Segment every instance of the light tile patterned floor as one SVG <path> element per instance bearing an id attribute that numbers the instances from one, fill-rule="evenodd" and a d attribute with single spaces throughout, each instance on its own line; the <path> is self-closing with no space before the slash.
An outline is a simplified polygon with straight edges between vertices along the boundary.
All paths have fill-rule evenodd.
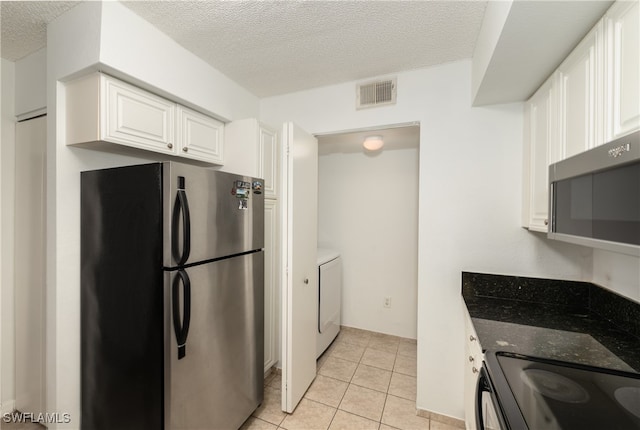
<path id="1" fill-rule="evenodd" d="M 280 410 L 281 392 L 281 378 L 279 374 L 272 374 L 266 378 L 263 404 L 243 426 L 241 430 L 361 430 L 456 430 L 458 427 L 416 415 L 415 403 L 416 395 L 416 341 L 347 327 L 343 327 L 338 337 L 318 361 L 318 372 L 316 378 L 293 414 L 286 414 Z"/>

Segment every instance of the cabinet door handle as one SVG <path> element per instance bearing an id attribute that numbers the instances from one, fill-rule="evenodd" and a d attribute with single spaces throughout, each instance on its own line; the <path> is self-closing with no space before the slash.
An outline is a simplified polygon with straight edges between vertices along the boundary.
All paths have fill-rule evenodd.
<path id="1" fill-rule="evenodd" d="M 470 335 L 469 338 L 470 341 L 472 342 L 477 340 L 477 338 L 472 335 Z"/>
<path id="2" fill-rule="evenodd" d="M 168 143 L 167 146 L 170 150 L 171 149 L 173 148 L 173 144 L 172 143 Z"/>
<path id="3" fill-rule="evenodd" d="M 547 226 L 549 224 L 548 219 L 545 219 L 544 221 L 544 225 Z"/>
<path id="4" fill-rule="evenodd" d="M 183 152 L 188 152 L 188 147 L 184 146 L 186 147 L 183 147 Z"/>
<path id="5" fill-rule="evenodd" d="M 309 284 L 309 279 L 307 278 L 305 278 L 303 282 L 305 283 L 303 284 Z"/>

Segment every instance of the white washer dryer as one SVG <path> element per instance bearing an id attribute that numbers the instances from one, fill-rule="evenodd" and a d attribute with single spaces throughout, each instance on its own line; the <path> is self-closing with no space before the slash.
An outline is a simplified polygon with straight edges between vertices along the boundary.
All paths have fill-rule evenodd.
<path id="1" fill-rule="evenodd" d="M 319 248 L 317 253 L 318 275 L 318 313 L 317 358 L 324 352 L 336 337 L 340 330 L 341 301 L 342 287 L 342 265 L 340 254 L 336 251 L 328 249 Z"/>

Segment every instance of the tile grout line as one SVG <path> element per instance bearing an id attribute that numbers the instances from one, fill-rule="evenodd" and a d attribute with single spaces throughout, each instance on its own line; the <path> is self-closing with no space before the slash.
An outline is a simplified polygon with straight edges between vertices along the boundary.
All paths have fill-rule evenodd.
<path id="1" fill-rule="evenodd" d="M 365 342 L 355 342 L 353 343 L 346 339 L 334 343 L 326 350 L 327 355 L 318 371 L 326 364 L 326 359 L 331 357 L 356 364 L 355 369 L 347 381 L 318 373 L 319 376 L 335 381 L 343 382 L 347 384 L 346 388 L 339 400 L 336 407 L 327 404 L 320 401 L 304 397 L 311 402 L 335 409 L 329 423 L 327 429 L 331 427 L 339 411 L 377 423 L 378 430 L 384 425 L 390 428 L 396 428 L 382 422 L 388 399 L 391 394 L 389 392 L 394 375 L 399 375 L 411 378 L 416 378 L 416 376 L 400 372 L 395 371 L 396 365 L 400 356 L 411 360 L 415 354 L 409 353 L 400 354 L 400 345 L 402 341 L 397 342 L 391 369 L 363 363 L 363 359 L 368 349 L 379 352 L 386 353 L 391 353 L 388 348 L 386 351 L 382 345 L 378 345 L 381 349 L 377 349 L 375 344 L 371 346 L 374 336 L 368 336 Z M 384 401 L 380 413 L 380 418 L 377 420 L 341 409 L 341 406 L 347 393 L 352 386 L 384 394 Z M 386 391 L 381 391 L 375 388 L 360 385 L 354 382 L 355 376 L 361 365 L 382 371 L 390 373 L 389 381 L 386 385 Z M 334 357 L 329 349 L 334 349 L 337 344 L 342 344 L 347 346 L 362 348 L 363 350 L 357 361 L 338 357 Z M 407 399 L 397 395 L 392 396 L 396 398 L 415 402 L 415 399 Z M 278 424 L 277 429 L 286 430 L 286 428 Z M 427 420 L 429 430 L 431 427 L 431 420 Z M 280 424 L 285 423 L 283 419 Z M 265 421 L 256 417 L 261 421 Z"/>

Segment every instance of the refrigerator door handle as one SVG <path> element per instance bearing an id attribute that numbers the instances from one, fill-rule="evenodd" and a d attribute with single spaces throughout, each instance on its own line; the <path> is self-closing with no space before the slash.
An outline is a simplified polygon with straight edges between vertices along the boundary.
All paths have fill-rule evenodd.
<path id="1" fill-rule="evenodd" d="M 186 272 L 182 269 L 177 271 L 177 274 L 173 281 L 172 288 L 172 304 L 173 322 L 178 348 L 178 359 L 184 358 L 186 354 L 186 342 L 189 330 L 191 307 L 191 291 L 190 280 Z M 180 319 L 180 288 L 181 283 L 183 287 L 183 303 L 182 322 Z"/>
<path id="2" fill-rule="evenodd" d="M 190 221 L 189 206 L 185 189 L 178 189 L 173 211 L 172 224 L 172 251 L 173 257 L 176 261 L 177 265 L 181 266 L 188 260 L 190 252 Z M 179 232 L 178 226 L 180 217 L 180 213 L 182 213 L 182 252 L 180 252 L 180 247 L 178 246 Z"/>

